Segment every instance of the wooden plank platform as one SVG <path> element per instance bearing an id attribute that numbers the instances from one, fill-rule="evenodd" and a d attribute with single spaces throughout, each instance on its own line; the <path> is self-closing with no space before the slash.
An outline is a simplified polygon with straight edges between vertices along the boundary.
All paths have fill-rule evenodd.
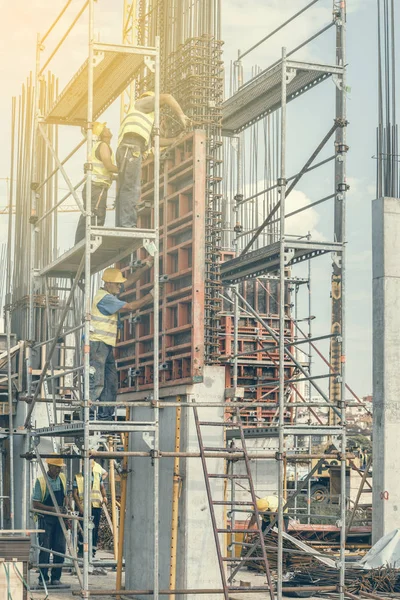
<path id="1" fill-rule="evenodd" d="M 133 80 L 139 71 L 145 66 L 147 59 L 154 55 L 156 51 L 152 48 L 94 43 L 95 54 L 94 79 L 93 90 L 94 94 L 93 105 L 93 121 L 97 120 L 102 113 L 114 102 Z M 88 92 L 88 60 L 86 60 L 58 97 L 45 118 L 46 123 L 65 125 L 86 126 L 87 122 Z"/>

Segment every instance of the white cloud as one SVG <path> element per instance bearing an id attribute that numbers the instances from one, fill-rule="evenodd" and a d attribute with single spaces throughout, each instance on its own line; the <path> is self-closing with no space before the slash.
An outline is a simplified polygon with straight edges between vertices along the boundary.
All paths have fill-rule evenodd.
<path id="1" fill-rule="evenodd" d="M 285 213 L 287 214 L 304 207 L 305 210 L 293 216 L 286 219 L 286 223 L 285 230 L 287 234 L 296 235 L 306 235 L 310 233 L 314 241 L 322 241 L 325 239 L 321 232 L 318 229 L 318 224 L 320 220 L 319 214 L 315 208 L 307 208 L 312 202 L 310 198 L 303 192 L 299 190 L 293 190 L 286 200 L 285 207 Z"/>

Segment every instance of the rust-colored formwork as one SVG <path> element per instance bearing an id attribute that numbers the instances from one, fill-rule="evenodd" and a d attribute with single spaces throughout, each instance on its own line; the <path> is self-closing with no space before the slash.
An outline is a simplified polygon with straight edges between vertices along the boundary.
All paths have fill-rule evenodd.
<path id="1" fill-rule="evenodd" d="M 238 326 L 238 386 L 244 388 L 244 399 L 260 403 L 265 403 L 265 407 L 251 407 L 241 410 L 241 416 L 246 426 L 259 426 L 271 423 L 277 415 L 278 394 L 279 364 L 279 352 L 278 343 L 265 328 L 263 328 L 259 321 L 250 315 L 241 315 Z M 278 332 L 279 324 L 278 308 L 279 304 L 279 281 L 250 279 L 239 285 L 239 292 L 256 311 L 269 327 Z M 220 319 L 219 339 L 220 343 L 220 361 L 226 364 L 226 388 L 233 388 L 233 370 L 231 366 L 234 353 L 234 321 L 231 307 L 227 303 Z M 293 322 L 288 318 L 285 322 L 285 336 L 288 340 L 293 339 Z M 285 370 L 285 378 L 290 379 L 293 374 L 292 364 L 288 358 Z M 228 260 L 233 257 L 234 252 L 221 252 L 222 261 Z M 292 418 L 292 411 L 287 411 L 285 418 L 290 422 Z M 294 398 L 293 393 L 288 388 L 288 394 Z M 289 300 L 288 290 L 286 305 Z"/>
<path id="2" fill-rule="evenodd" d="M 165 153 L 161 166 L 160 187 L 160 274 L 167 279 L 161 286 L 160 299 L 161 340 L 160 347 L 160 384 L 200 382 L 204 363 L 204 309 L 205 287 L 205 214 L 206 158 L 205 135 L 201 130 L 184 136 L 181 142 Z M 153 341 L 154 333 L 152 309 L 140 312 L 138 323 L 127 317 L 123 322 L 122 340 L 117 344 L 117 366 L 120 376 L 119 392 L 126 392 L 151 387 L 153 380 Z M 153 221 L 152 201 L 154 184 L 153 162 L 150 158 L 142 167 L 142 194 L 139 215 L 138 227 L 152 227 Z M 141 297 L 150 290 L 152 273 L 148 273 L 122 296 L 128 300 Z M 148 256 L 142 248 L 137 255 L 138 260 Z M 125 269 L 132 268 L 125 264 Z"/>

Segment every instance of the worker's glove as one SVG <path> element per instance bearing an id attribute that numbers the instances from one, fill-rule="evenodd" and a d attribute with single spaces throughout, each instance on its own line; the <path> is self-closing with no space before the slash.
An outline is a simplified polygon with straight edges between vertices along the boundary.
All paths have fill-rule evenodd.
<path id="1" fill-rule="evenodd" d="M 106 506 L 108 502 L 108 500 L 106 496 L 105 496 L 103 498 L 102 496 L 102 501 Z"/>
<path id="2" fill-rule="evenodd" d="M 150 257 L 145 260 L 144 261 L 144 266 L 151 268 L 153 266 L 154 262 L 154 257 Z"/>

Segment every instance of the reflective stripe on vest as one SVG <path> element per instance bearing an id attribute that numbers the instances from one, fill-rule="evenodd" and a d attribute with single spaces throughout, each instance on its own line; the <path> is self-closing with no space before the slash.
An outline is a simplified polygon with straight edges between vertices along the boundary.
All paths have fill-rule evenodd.
<path id="1" fill-rule="evenodd" d="M 100 289 L 95 296 L 92 306 L 90 341 L 99 341 L 111 346 L 115 346 L 117 338 L 117 326 L 118 318 L 117 313 L 110 315 L 103 315 L 96 306 L 104 296 L 108 295 L 107 291 Z"/>
<path id="2" fill-rule="evenodd" d="M 102 496 L 100 486 L 102 480 L 101 476 L 101 472 L 96 467 L 102 468 L 95 463 L 92 472 L 93 476 L 93 480 L 91 490 L 91 502 L 92 506 L 97 508 L 101 506 L 102 500 Z M 79 499 L 82 504 L 84 500 L 84 478 L 81 473 L 74 476 L 77 484 Z"/>
<path id="3" fill-rule="evenodd" d="M 136 110 L 132 107 L 122 122 L 120 127 L 118 141 L 118 145 L 120 145 L 125 134 L 132 133 L 140 136 L 144 141 L 147 147 L 148 146 L 155 118 L 154 112 L 146 113 Z"/>
<path id="4" fill-rule="evenodd" d="M 42 501 L 42 504 L 46 497 L 47 489 L 47 484 L 45 479 L 44 476 L 39 476 L 38 478 L 41 490 L 41 496 L 42 494 L 41 503 Z M 64 491 L 64 495 L 66 495 L 66 491 L 67 487 L 66 478 L 65 474 L 61 473 L 59 475 Z"/>
<path id="5" fill-rule="evenodd" d="M 101 143 L 107 143 L 100 141 L 95 143 L 92 149 L 91 157 L 92 161 L 92 179 L 94 183 L 104 185 L 110 187 L 112 180 L 112 176 L 111 172 L 106 169 L 102 161 L 96 156 L 96 152 L 99 147 Z M 111 160 L 114 165 L 115 162 L 114 155 L 111 150 Z"/>

